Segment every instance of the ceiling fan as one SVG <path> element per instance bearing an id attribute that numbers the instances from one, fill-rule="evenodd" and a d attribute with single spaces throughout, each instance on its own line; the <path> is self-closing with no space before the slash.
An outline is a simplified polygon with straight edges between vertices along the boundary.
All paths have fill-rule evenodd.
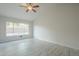
<path id="1" fill-rule="evenodd" d="M 40 5 L 35 5 L 32 3 L 25 3 L 25 5 L 21 5 L 21 7 L 24 7 L 27 13 L 29 11 L 38 12 L 36 10 L 39 6 Z"/>

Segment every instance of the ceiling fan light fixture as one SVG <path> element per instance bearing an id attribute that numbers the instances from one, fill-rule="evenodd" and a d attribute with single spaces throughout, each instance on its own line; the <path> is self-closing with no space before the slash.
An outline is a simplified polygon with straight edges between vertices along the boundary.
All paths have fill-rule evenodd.
<path id="1" fill-rule="evenodd" d="M 32 10 L 32 6 L 28 6 L 27 9 L 29 9 L 31 11 Z"/>
<path id="2" fill-rule="evenodd" d="M 32 3 L 26 3 L 23 5 L 20 6 L 23 7 L 24 7 L 26 11 L 26 12 L 31 11 L 36 12 L 36 10 L 39 6 L 40 5 L 35 5 Z"/>

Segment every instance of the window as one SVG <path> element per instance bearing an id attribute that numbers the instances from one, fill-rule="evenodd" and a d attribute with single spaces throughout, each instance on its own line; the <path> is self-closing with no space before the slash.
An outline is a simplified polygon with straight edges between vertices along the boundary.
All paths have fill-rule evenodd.
<path id="1" fill-rule="evenodd" d="M 18 35 L 16 36 L 21 35 L 28 35 L 29 33 L 29 24 L 20 23 L 10 22 L 6 22 L 6 36 L 14 36 Z"/>

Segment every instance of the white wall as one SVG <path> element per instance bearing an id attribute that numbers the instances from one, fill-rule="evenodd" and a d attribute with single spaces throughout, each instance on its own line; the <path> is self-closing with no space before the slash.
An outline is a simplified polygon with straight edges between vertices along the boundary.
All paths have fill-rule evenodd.
<path id="1" fill-rule="evenodd" d="M 78 31 L 79 27 L 79 5 L 77 4 L 51 4 L 50 7 L 46 6 L 48 8 L 44 9 L 39 8 L 43 11 L 41 12 L 40 13 L 40 14 L 38 18 L 34 21 L 34 38 L 47 41 L 61 45 L 73 48 L 79 49 L 79 29 Z"/>
<path id="2" fill-rule="evenodd" d="M 10 41 L 23 39 L 32 38 L 33 37 L 32 33 L 32 29 L 33 25 L 32 27 L 32 21 L 29 21 L 17 19 L 8 17 L 0 16 L 0 42 Z M 22 38 L 18 36 L 6 37 L 6 21 L 21 22 L 24 23 L 28 23 L 30 26 L 30 33 L 27 37 L 26 35 L 22 37 Z"/>

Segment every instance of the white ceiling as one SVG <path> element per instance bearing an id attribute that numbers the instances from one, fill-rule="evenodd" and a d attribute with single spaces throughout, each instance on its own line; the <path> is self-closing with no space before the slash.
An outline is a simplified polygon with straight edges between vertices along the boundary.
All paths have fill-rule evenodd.
<path id="1" fill-rule="evenodd" d="M 0 15 L 10 17 L 17 18 L 18 19 L 31 20 L 31 21 L 36 19 L 39 15 L 40 14 L 44 11 L 48 10 L 49 9 L 51 8 L 49 7 L 53 5 L 51 4 L 37 4 L 40 5 L 40 6 L 36 13 L 32 12 L 30 12 L 26 13 L 24 9 L 24 8 L 18 6 L 22 5 L 19 3 L 0 3 Z"/>
<path id="2" fill-rule="evenodd" d="M 69 5 L 72 6 L 72 5 L 76 5 L 79 6 L 79 4 L 55 4 L 55 3 L 39 3 L 38 5 L 41 6 L 39 8 L 35 14 L 34 12 L 29 12 L 27 13 L 25 12 L 24 8 L 20 7 L 21 3 L 0 3 L 0 14 L 1 16 L 7 16 L 8 17 L 16 18 L 16 19 L 29 20 L 32 21 L 32 20 L 35 20 L 40 17 L 39 16 L 44 16 L 53 12 L 52 11 L 57 10 L 56 8 L 58 6 L 59 7 L 59 6 L 64 6 L 64 7 L 67 6 L 68 7 Z M 67 6 L 68 5 L 68 6 Z"/>

